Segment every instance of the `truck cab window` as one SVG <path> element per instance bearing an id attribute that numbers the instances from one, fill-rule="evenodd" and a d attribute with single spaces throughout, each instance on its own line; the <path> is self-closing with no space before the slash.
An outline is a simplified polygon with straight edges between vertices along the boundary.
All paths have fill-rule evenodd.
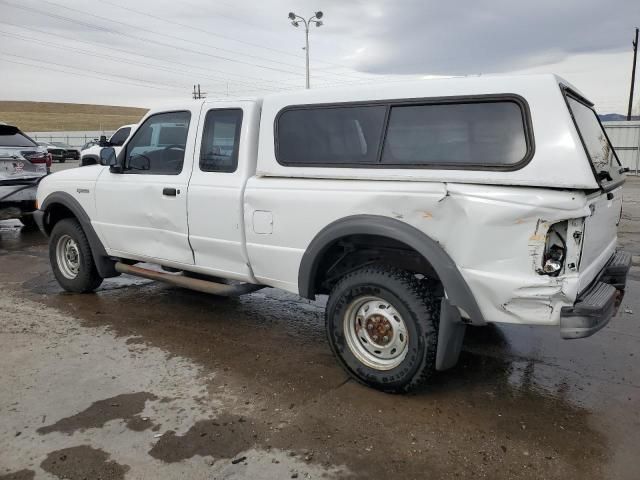
<path id="1" fill-rule="evenodd" d="M 126 147 L 125 168 L 125 173 L 142 174 L 177 175 L 182 171 L 190 118 L 190 112 L 170 112 L 157 114 L 148 118 L 135 133 Z"/>
<path id="2" fill-rule="evenodd" d="M 199 166 L 202 171 L 211 172 L 233 172 L 237 169 L 241 123 L 242 125 L 242 109 L 221 109 L 219 110 L 210 110 L 207 114 L 205 120 L 202 141 Z"/>

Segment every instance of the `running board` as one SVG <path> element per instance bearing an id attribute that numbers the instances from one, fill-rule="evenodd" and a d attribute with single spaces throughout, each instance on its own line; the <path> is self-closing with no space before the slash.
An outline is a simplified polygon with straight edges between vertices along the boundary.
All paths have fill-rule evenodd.
<path id="1" fill-rule="evenodd" d="M 199 279 L 187 277 L 181 274 L 170 274 L 117 262 L 114 269 L 118 272 L 167 283 L 180 287 L 220 296 L 237 296 L 250 293 L 265 287 L 260 285 L 246 283 L 232 284 L 225 284 Z"/>

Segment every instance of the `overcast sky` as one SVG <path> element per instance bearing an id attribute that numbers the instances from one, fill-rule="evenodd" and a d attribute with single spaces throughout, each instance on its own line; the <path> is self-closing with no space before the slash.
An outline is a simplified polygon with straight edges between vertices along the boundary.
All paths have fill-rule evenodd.
<path id="1" fill-rule="evenodd" d="M 631 70 L 633 28 L 640 23 L 640 0 L 498 0 L 445 2 L 433 0 L 253 0 L 0 0 L 0 99 L 77 102 L 152 107 L 169 100 L 188 99 L 194 83 L 200 83 L 209 96 L 256 95 L 304 86 L 304 30 L 292 26 L 286 17 L 289 10 L 308 17 L 316 10 L 324 11 L 324 26 L 311 30 L 312 87 L 402 80 L 426 76 L 553 72 L 562 75 L 587 94 L 601 112 L 626 113 Z M 635 106 L 639 110 L 640 89 L 638 85 Z"/>

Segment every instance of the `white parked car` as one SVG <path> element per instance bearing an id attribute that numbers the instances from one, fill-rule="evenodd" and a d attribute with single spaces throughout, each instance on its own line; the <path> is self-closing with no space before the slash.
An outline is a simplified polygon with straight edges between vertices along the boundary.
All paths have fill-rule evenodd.
<path id="1" fill-rule="evenodd" d="M 466 326 L 502 323 L 556 327 L 563 338 L 587 337 L 604 326 L 616 312 L 632 257 L 616 249 L 617 227 L 621 213 L 624 173 L 590 102 L 578 90 L 559 77 L 548 75 L 430 80 L 398 85 L 311 90 L 271 95 L 261 99 L 209 100 L 153 111 L 146 116 L 117 156 L 112 148 L 102 150 L 103 165 L 55 173 L 39 183 L 37 219 L 50 238 L 50 258 L 55 277 L 65 290 L 84 293 L 96 289 L 105 277 L 128 273 L 220 295 L 247 293 L 264 286 L 280 288 L 310 299 L 327 294 L 326 322 L 329 344 L 344 368 L 359 381 L 385 391 L 406 391 L 457 362 Z M 162 266 L 166 273 L 133 265 L 140 261 Z"/>
<path id="2" fill-rule="evenodd" d="M 125 125 L 119 128 L 108 140 L 91 144 L 87 143 L 88 147 L 81 150 L 80 155 L 80 166 L 99 164 L 100 160 L 100 153 L 103 148 L 108 147 L 113 147 L 118 154 L 122 147 L 122 146 L 130 136 L 132 130 L 137 126 L 133 124 L 131 125 Z"/>

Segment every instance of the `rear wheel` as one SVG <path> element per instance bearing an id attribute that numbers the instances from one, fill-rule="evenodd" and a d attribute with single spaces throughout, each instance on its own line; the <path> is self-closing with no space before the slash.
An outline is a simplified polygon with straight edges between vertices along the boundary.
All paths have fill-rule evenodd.
<path id="1" fill-rule="evenodd" d="M 326 325 L 329 342 L 333 351 L 346 371 L 361 383 L 388 392 L 406 392 L 428 380 L 435 370 L 435 360 L 439 314 L 439 298 L 434 290 L 429 288 L 424 280 L 420 280 L 409 272 L 386 266 L 368 266 L 348 274 L 337 283 L 330 294 L 326 310 Z"/>
<path id="2" fill-rule="evenodd" d="M 92 292 L 102 283 L 103 279 L 98 273 L 94 262 L 89 244 L 85 234 L 77 220 L 70 218 L 66 218 L 56 223 L 51 234 L 49 244 L 49 255 L 54 275 L 59 283 L 65 290 L 78 293 Z"/>
<path id="3" fill-rule="evenodd" d="M 61 158 L 59 161 L 59 163 L 65 163 L 66 159 L 67 158 Z"/>

